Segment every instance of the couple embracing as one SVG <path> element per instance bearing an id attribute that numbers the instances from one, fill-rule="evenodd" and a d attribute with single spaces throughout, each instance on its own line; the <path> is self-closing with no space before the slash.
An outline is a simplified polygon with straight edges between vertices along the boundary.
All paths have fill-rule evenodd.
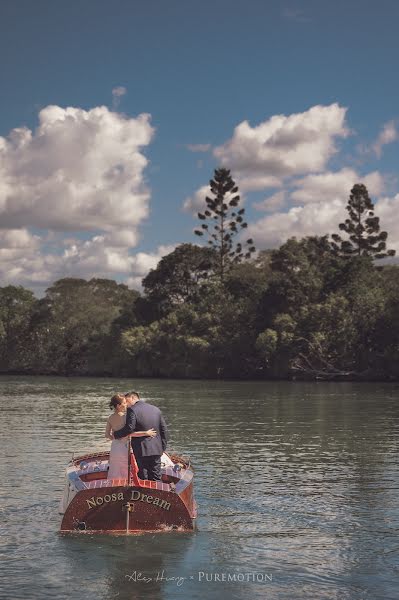
<path id="1" fill-rule="evenodd" d="M 130 442 L 138 467 L 138 478 L 143 479 L 161 481 L 161 458 L 166 448 L 168 436 L 167 426 L 160 410 L 155 406 L 142 401 L 137 392 L 130 392 L 126 394 L 116 394 L 111 398 L 109 406 L 114 412 L 108 419 L 106 428 L 105 437 L 112 441 L 109 462 L 108 479 L 128 479 L 128 453 Z M 165 454 L 166 463 L 169 459 Z"/>

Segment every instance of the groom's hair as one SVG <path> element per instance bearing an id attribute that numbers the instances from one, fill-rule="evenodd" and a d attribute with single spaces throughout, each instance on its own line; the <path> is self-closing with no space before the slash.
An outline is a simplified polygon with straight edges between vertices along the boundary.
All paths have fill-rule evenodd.
<path id="1" fill-rule="evenodd" d="M 140 396 L 139 393 L 135 391 L 130 391 L 132 392 L 129 392 L 125 394 L 125 398 L 127 398 L 133 396 L 137 397 L 138 400 L 140 400 Z"/>

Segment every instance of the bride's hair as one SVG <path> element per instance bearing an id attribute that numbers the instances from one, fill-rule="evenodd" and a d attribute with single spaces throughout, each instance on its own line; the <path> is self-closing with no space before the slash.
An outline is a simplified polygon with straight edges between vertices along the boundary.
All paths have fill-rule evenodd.
<path id="1" fill-rule="evenodd" d="M 118 406 L 122 405 L 125 399 L 124 395 L 119 393 L 118 393 L 114 395 L 113 395 L 110 401 L 109 406 L 111 410 L 117 407 Z"/>

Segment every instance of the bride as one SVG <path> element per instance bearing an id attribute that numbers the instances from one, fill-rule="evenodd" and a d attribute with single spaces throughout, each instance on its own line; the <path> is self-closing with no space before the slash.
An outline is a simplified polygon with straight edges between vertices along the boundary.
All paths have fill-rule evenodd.
<path id="1" fill-rule="evenodd" d="M 120 394 L 115 394 L 111 399 L 109 405 L 114 411 L 107 420 L 105 438 L 112 441 L 109 459 L 108 479 L 128 479 L 128 449 L 130 442 L 130 437 L 141 437 L 146 436 L 155 437 L 157 434 L 155 430 L 151 429 L 144 431 L 135 432 L 126 437 L 119 439 L 114 439 L 111 433 L 124 427 L 126 419 L 126 400 L 124 395 Z"/>

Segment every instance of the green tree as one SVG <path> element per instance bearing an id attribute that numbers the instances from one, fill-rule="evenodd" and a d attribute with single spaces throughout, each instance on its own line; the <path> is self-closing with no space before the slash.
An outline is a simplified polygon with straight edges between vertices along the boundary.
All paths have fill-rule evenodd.
<path id="1" fill-rule="evenodd" d="M 309 268 L 308 254 L 310 239 L 297 242 L 292 240 L 276 253 L 277 279 L 272 279 L 265 295 L 268 301 L 265 321 L 258 337 L 256 347 L 265 364 L 267 376 L 286 377 L 293 373 L 310 378 L 373 377 L 378 372 L 383 372 L 382 364 L 386 358 L 382 345 L 381 331 L 386 331 L 388 321 L 393 325 L 392 311 L 387 314 L 388 298 L 397 295 L 397 285 L 392 285 L 391 278 L 386 278 L 384 273 L 373 268 L 372 258 L 368 256 L 354 257 L 349 261 L 339 259 L 336 264 L 328 262 L 328 255 L 322 260 L 313 263 L 314 270 Z M 387 294 L 385 282 L 389 282 L 393 294 Z M 398 336 L 393 332 L 390 338 L 393 347 Z M 304 282 L 301 289 L 301 275 Z"/>
<path id="2" fill-rule="evenodd" d="M 332 254 L 327 235 L 322 237 L 310 236 L 299 240 L 291 238 L 271 254 L 270 266 L 271 272 L 268 284 L 259 305 L 258 323 L 261 331 L 270 326 L 271 322 L 277 314 L 282 313 L 297 315 L 301 307 L 306 304 L 320 301 L 328 293 L 336 288 L 338 279 L 345 262 Z"/>
<path id="3" fill-rule="evenodd" d="M 277 315 L 273 320 L 270 328 L 266 329 L 258 335 L 255 343 L 255 347 L 261 359 L 262 369 L 266 368 L 266 372 L 268 376 L 280 378 L 289 376 L 291 357 L 294 353 L 295 335 L 297 324 L 290 315 L 281 313 Z"/>
<path id="4" fill-rule="evenodd" d="M 369 196 L 366 186 L 362 184 L 357 184 L 352 188 L 347 207 L 346 206 L 349 216 L 344 223 L 339 223 L 339 229 L 346 232 L 350 238 L 345 240 L 338 234 L 333 234 L 331 245 L 334 252 L 338 255 L 346 259 L 355 256 L 369 256 L 379 259 L 395 255 L 395 250 L 386 250 L 386 241 L 389 234 L 385 231 L 380 231 L 379 218 L 374 213 L 374 205 Z"/>
<path id="5" fill-rule="evenodd" d="M 195 230 L 196 235 L 203 236 L 205 232 L 209 236 L 208 245 L 217 251 L 219 262 L 219 275 L 222 282 L 226 272 L 233 264 L 240 263 L 244 258 L 248 259 L 255 250 L 252 239 L 248 239 L 244 244 L 245 250 L 240 242 L 235 243 L 235 239 L 243 230 L 247 228 L 247 224 L 244 220 L 245 208 L 237 209 L 240 199 L 238 188 L 230 173 L 230 169 L 220 168 L 214 170 L 214 177 L 210 182 L 211 195 L 205 198 L 207 207 L 204 213 L 198 212 L 198 218 L 205 222 L 201 224 L 201 229 Z"/>
<path id="6" fill-rule="evenodd" d="M 193 307 L 187 304 L 183 304 L 158 321 L 146 326 L 139 326 L 126 330 L 122 335 L 121 341 L 123 350 L 130 358 L 130 367 L 128 374 L 136 376 L 187 377 L 213 376 L 212 360 L 209 352 L 210 344 L 207 338 L 210 323 L 208 315 L 199 314 Z"/>
<path id="7" fill-rule="evenodd" d="M 259 263 L 251 261 L 235 265 L 230 269 L 226 275 L 224 283 L 224 287 L 231 295 L 232 300 L 235 302 L 249 301 L 255 311 L 256 305 L 266 288 L 271 276 L 270 268 L 268 264 Z"/>
<path id="8" fill-rule="evenodd" d="M 374 269 L 371 256 L 362 256 L 347 262 L 348 266 L 345 270 L 340 290 L 347 300 L 355 332 L 353 347 L 353 363 L 357 372 L 372 372 L 378 352 L 378 342 L 380 321 L 386 310 L 388 300 L 388 296 L 384 287 L 384 272 Z"/>
<path id="9" fill-rule="evenodd" d="M 0 289 L 0 369 L 3 371 L 16 370 L 22 370 L 27 367 L 28 356 L 26 347 L 29 331 L 31 315 L 35 304 L 37 302 L 32 292 L 20 286 L 9 285 Z"/>
<path id="10" fill-rule="evenodd" d="M 217 268 L 217 254 L 213 248 L 202 247 L 187 243 L 179 245 L 175 250 L 162 258 L 155 269 L 151 270 L 143 280 L 143 286 L 146 298 L 156 309 L 154 313 L 157 318 L 165 315 L 174 307 L 184 302 L 196 302 L 199 298 L 201 286 L 212 276 Z"/>
<path id="11" fill-rule="evenodd" d="M 380 311 L 374 329 L 374 343 L 375 351 L 373 364 L 378 373 L 381 378 L 394 379 L 398 379 L 399 375 L 399 267 L 396 265 L 386 265 L 381 273 L 383 281 L 382 289 L 386 302 L 384 310 Z"/>
<path id="12" fill-rule="evenodd" d="M 107 369 L 107 363 L 111 359 L 114 348 L 114 339 L 112 335 L 112 326 L 115 320 L 137 300 L 139 294 L 126 286 L 111 280 L 94 278 L 89 281 L 75 278 L 65 278 L 55 282 L 46 292 L 46 296 L 41 301 L 33 318 L 32 343 L 37 349 L 36 356 L 36 369 L 48 372 L 71 374 L 86 374 L 92 372 L 102 372 Z"/>
<path id="13" fill-rule="evenodd" d="M 303 306 L 301 311 L 294 342 L 294 350 L 291 354 L 291 361 L 290 365 L 291 371 L 317 377 L 331 378 L 356 373 L 356 345 L 358 341 L 358 333 L 350 301 L 341 293 L 333 293 L 328 296 L 323 301 Z"/>
<path id="14" fill-rule="evenodd" d="M 200 297 L 196 304 L 182 303 L 162 318 L 146 326 L 137 326 L 123 332 L 121 342 L 125 353 L 130 356 L 131 366 L 126 374 L 133 376 L 201 377 L 247 377 L 255 372 L 257 361 L 254 348 L 255 336 L 253 324 L 255 313 L 251 296 L 238 299 L 233 296 L 220 281 L 212 281 L 202 286 Z"/>

